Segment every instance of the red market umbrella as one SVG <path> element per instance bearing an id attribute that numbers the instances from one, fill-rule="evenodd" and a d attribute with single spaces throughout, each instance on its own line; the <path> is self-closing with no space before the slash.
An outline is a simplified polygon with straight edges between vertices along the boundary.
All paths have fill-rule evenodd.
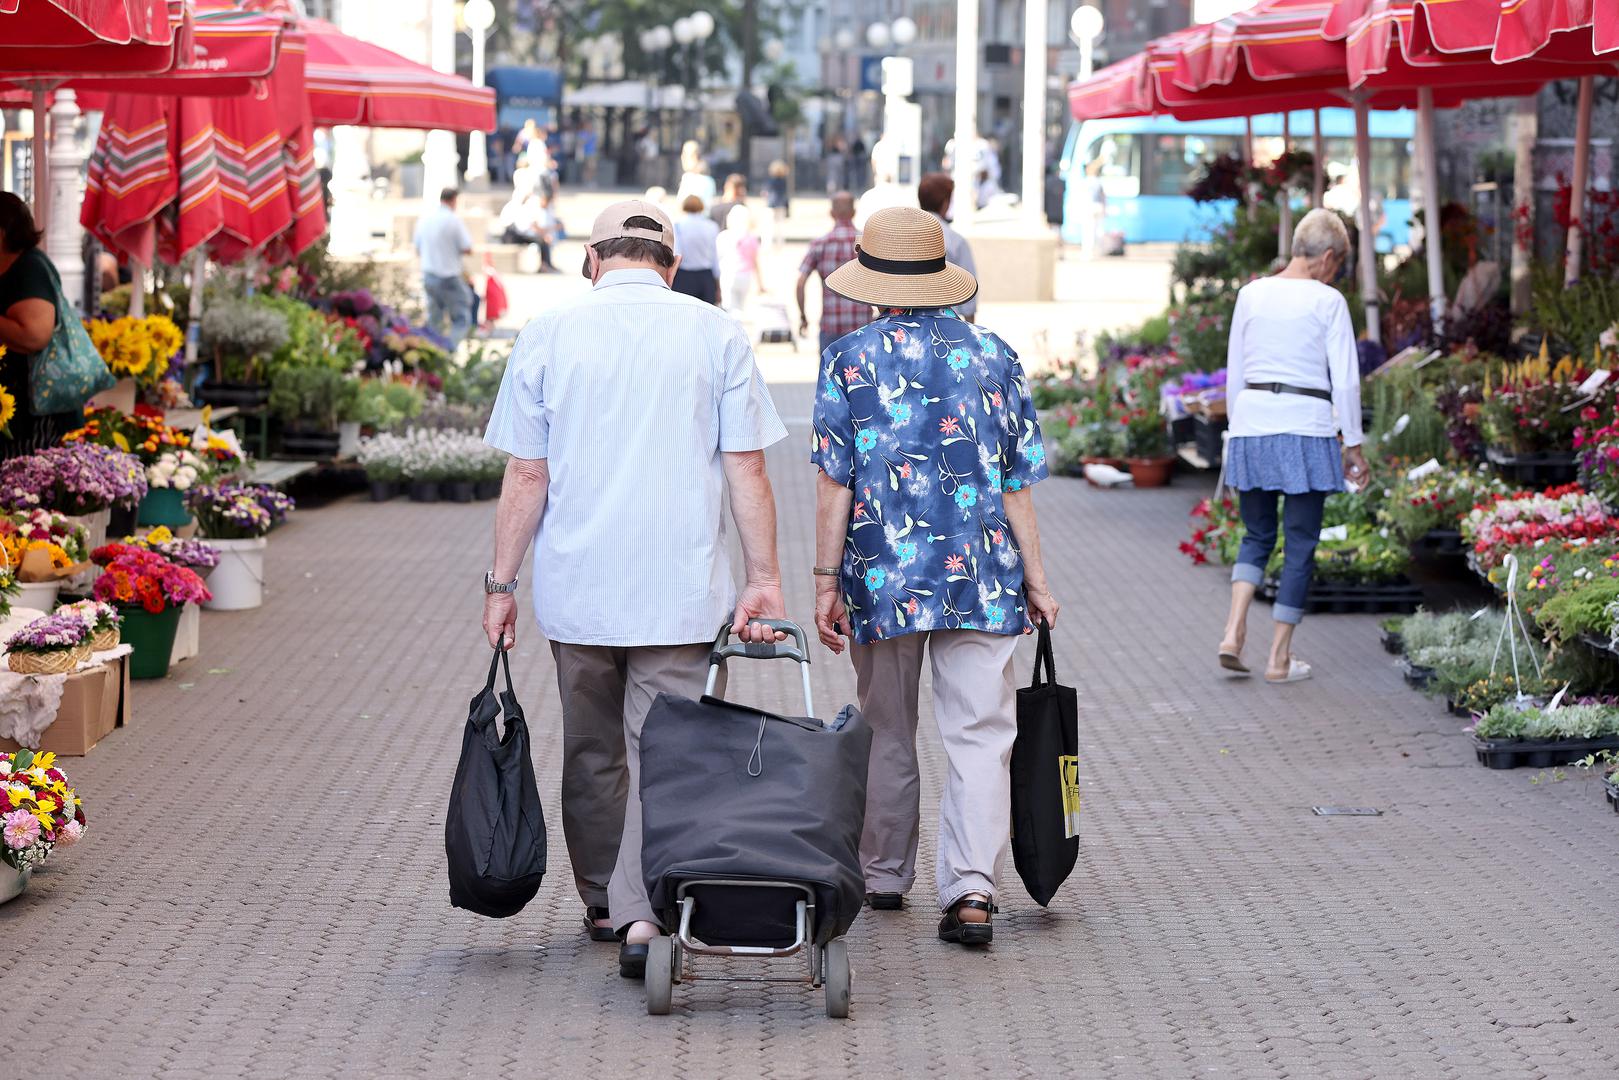
<path id="1" fill-rule="evenodd" d="M 283 151 L 293 223 L 280 239 L 290 256 L 300 254 L 325 234 L 327 223 L 320 177 L 315 166 L 313 139 L 315 128 L 305 81 L 307 45 L 302 30 L 288 29 L 281 62 L 270 82 L 270 90 L 281 132 L 284 137 Z"/>
<path id="2" fill-rule="evenodd" d="M 327 22 L 304 18 L 298 22 L 307 39 L 306 79 L 313 121 L 318 126 L 351 125 L 465 132 L 495 130 L 495 96 L 491 89 L 477 87 L 460 76 L 443 73 L 365 41 L 345 35 Z"/>
<path id="3" fill-rule="evenodd" d="M 186 31 L 188 5 L 181 0 L 0 0 L 0 71 L 15 75 L 37 72 L 80 71 L 141 73 L 165 71 L 174 63 L 177 47 L 183 52 L 189 47 Z"/>
<path id="4" fill-rule="evenodd" d="M 1500 5 L 1492 46 L 1495 59 L 1503 61 L 1540 54 L 1570 50 L 1582 51 L 1587 55 L 1601 55 L 1619 52 L 1619 0 L 1507 0 Z"/>
<path id="5" fill-rule="evenodd" d="M 1176 62 L 1174 84 L 1193 92 L 1215 89 L 1226 97 L 1254 97 L 1303 89 L 1340 89 L 1344 67 L 1343 45 L 1323 38 L 1321 28 L 1333 5 L 1330 0 L 1261 0 L 1253 8 L 1196 28 L 1186 39 Z M 1285 81 L 1287 87 L 1265 86 Z"/>

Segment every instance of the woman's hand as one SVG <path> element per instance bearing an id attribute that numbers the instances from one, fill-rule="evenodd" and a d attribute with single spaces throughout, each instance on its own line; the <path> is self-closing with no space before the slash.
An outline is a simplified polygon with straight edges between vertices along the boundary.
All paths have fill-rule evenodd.
<path id="1" fill-rule="evenodd" d="M 1025 587 L 1025 596 L 1029 625 L 1027 632 L 1031 632 L 1044 620 L 1050 627 L 1055 627 L 1061 605 L 1046 587 L 1037 588 Z"/>
<path id="2" fill-rule="evenodd" d="M 1343 453 L 1343 467 L 1345 481 L 1355 490 L 1361 490 L 1369 478 L 1370 471 L 1361 446 L 1346 448 Z"/>
<path id="3" fill-rule="evenodd" d="M 845 605 L 836 579 L 824 579 L 827 584 L 817 586 L 815 621 L 820 641 L 836 655 L 841 654 L 845 647 L 842 637 L 850 635 Z"/>

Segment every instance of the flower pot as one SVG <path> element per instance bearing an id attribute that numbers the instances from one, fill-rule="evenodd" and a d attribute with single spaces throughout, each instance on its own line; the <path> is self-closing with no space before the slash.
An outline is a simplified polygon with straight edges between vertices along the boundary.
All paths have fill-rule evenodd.
<path id="1" fill-rule="evenodd" d="M 1097 464 L 1104 464 L 1122 470 L 1126 470 L 1126 463 L 1124 459 L 1111 457 L 1095 456 L 1082 456 L 1081 461 L 1081 465 Z"/>
<path id="2" fill-rule="evenodd" d="M 137 524 L 143 526 L 165 526 L 176 528 L 189 524 L 191 515 L 185 504 L 184 492 L 174 488 L 152 488 L 142 498 L 137 508 Z"/>
<path id="3" fill-rule="evenodd" d="M 1139 488 L 1159 487 L 1168 485 L 1173 471 L 1175 459 L 1172 455 L 1158 458 L 1129 458 L 1126 463 L 1135 486 Z"/>
<path id="4" fill-rule="evenodd" d="M 346 458 L 351 457 L 357 452 L 360 435 L 360 422 L 347 421 L 339 423 L 338 432 L 339 437 L 338 456 Z"/>
<path id="5" fill-rule="evenodd" d="M 133 648 L 129 660 L 129 678 L 140 680 L 164 678 L 168 672 L 181 611 L 171 604 L 155 614 L 138 605 L 120 605 L 122 641 Z"/>
<path id="6" fill-rule="evenodd" d="M 87 548 L 92 551 L 106 543 L 112 513 L 110 509 L 103 509 L 89 514 L 77 516 L 69 516 L 70 521 L 83 526 L 87 533 Z"/>
<path id="7" fill-rule="evenodd" d="M 19 592 L 13 601 L 14 607 L 38 610 L 48 614 L 54 610 L 58 593 L 61 587 L 59 579 L 45 582 L 17 582 Z"/>
<path id="8" fill-rule="evenodd" d="M 110 536 L 122 537 L 133 533 L 135 528 L 136 507 L 125 503 L 111 507 L 105 511 L 108 521 L 105 535 Z"/>
<path id="9" fill-rule="evenodd" d="M 19 870 L 0 860 L 0 904 L 16 898 L 25 890 L 28 883 L 31 871 L 27 870 Z"/>
<path id="10" fill-rule="evenodd" d="M 409 485 L 408 491 L 409 499 L 413 502 L 426 503 L 437 502 L 440 498 L 440 484 L 435 481 L 412 481 Z"/>
<path id="11" fill-rule="evenodd" d="M 338 432 L 288 427 L 281 435 L 281 449 L 286 456 L 327 460 L 337 457 L 341 438 Z"/>
<path id="12" fill-rule="evenodd" d="M 194 657 L 200 653 L 200 608 L 195 604 L 187 604 L 182 607 L 176 631 L 174 644 L 170 656 L 170 666 Z"/>
<path id="13" fill-rule="evenodd" d="M 476 498 L 480 500 L 496 499 L 500 496 L 502 484 L 500 479 L 477 481 L 475 485 Z"/>
<path id="14" fill-rule="evenodd" d="M 97 632 L 92 639 L 91 647 L 94 652 L 105 652 L 116 648 L 120 642 L 120 630 L 116 625 L 107 629 Z"/>
<path id="15" fill-rule="evenodd" d="M 269 386 L 261 383 L 238 383 L 210 380 L 194 388 L 190 394 L 199 405 L 234 406 L 251 409 L 262 406 L 268 401 Z"/>
<path id="16" fill-rule="evenodd" d="M 447 501 L 458 503 L 469 503 L 474 500 L 476 493 L 475 483 L 471 481 L 452 481 L 442 485 L 444 497 Z"/>
<path id="17" fill-rule="evenodd" d="M 209 579 L 208 586 L 214 597 L 203 605 L 211 610 L 242 610 L 256 608 L 262 605 L 264 552 L 267 546 L 267 539 L 263 537 L 244 539 L 209 540 L 209 544 L 220 550 L 220 562 Z"/>
<path id="18" fill-rule="evenodd" d="M 373 480 L 369 482 L 369 494 L 371 501 L 378 502 L 387 501 L 395 497 L 399 492 L 398 482 Z"/>

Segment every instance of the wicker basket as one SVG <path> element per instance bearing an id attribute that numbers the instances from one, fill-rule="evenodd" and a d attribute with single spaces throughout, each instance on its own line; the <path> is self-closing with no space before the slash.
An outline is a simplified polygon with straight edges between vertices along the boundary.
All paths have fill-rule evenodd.
<path id="1" fill-rule="evenodd" d="M 12 652 L 7 654 L 7 660 L 10 670 L 18 674 L 37 675 L 65 674 L 73 671 L 79 662 L 78 649 L 62 649 L 44 653 L 22 652 Z"/>
<path id="2" fill-rule="evenodd" d="M 90 640 L 86 640 L 71 651 L 75 667 L 80 663 L 86 662 L 91 659 L 92 651 L 92 645 Z"/>
<path id="3" fill-rule="evenodd" d="M 115 625 L 106 629 L 96 632 L 90 643 L 93 652 L 105 652 L 116 648 L 120 642 L 120 628 Z"/>

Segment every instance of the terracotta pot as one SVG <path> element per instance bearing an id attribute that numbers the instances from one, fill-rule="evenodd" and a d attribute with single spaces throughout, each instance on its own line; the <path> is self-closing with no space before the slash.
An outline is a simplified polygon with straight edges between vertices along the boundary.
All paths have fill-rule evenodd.
<path id="1" fill-rule="evenodd" d="M 1143 488 L 1165 486 L 1170 483 L 1175 461 L 1173 455 L 1159 458 L 1133 458 L 1127 459 L 1128 470 L 1136 487 Z"/>

